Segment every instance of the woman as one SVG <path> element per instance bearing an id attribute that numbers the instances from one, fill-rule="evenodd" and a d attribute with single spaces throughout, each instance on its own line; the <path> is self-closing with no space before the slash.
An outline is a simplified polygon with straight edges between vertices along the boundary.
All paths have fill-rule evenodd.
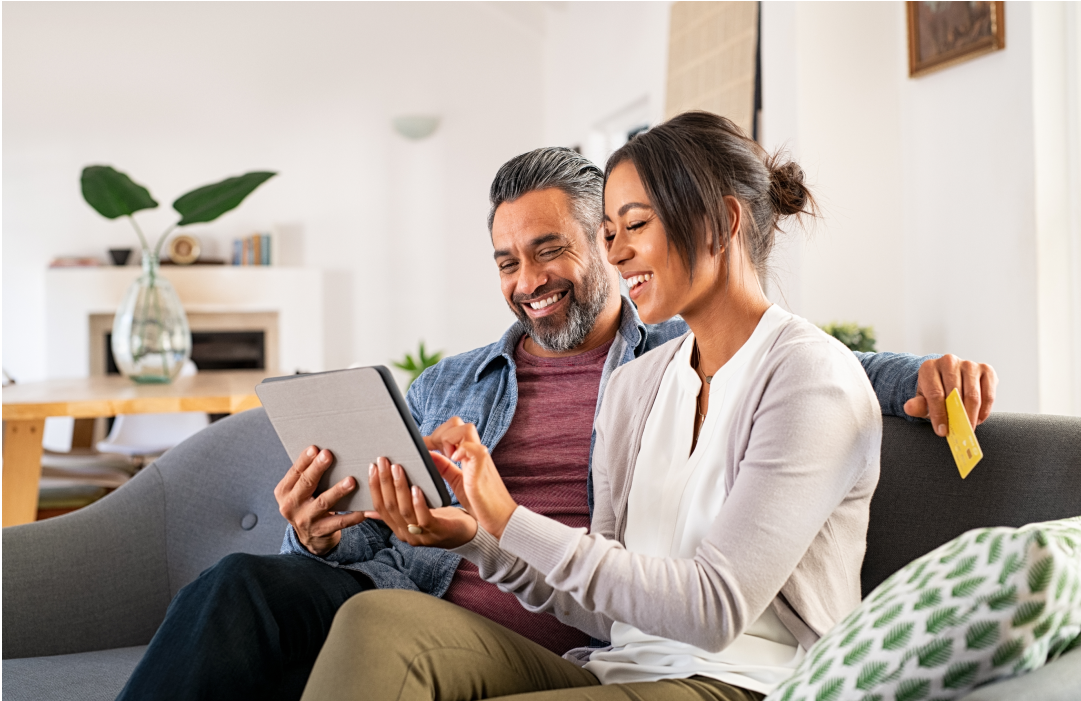
<path id="1" fill-rule="evenodd" d="M 609 262 L 618 268 L 646 324 L 682 315 L 692 332 L 628 364 L 613 375 L 597 421 L 593 467 L 596 504 L 589 535 L 516 506 L 473 426 L 451 420 L 428 439 L 439 468 L 466 508 L 432 510 L 385 461 L 372 471 L 371 486 L 380 517 L 403 539 L 418 545 L 453 547 L 530 610 L 546 611 L 612 645 L 568 653 L 581 667 L 452 604 L 405 592 L 371 592 L 353 599 L 339 612 L 304 698 L 491 698 L 520 694 L 529 699 L 757 699 L 783 681 L 815 640 L 858 603 L 870 497 L 877 481 L 881 422 L 878 405 L 865 374 L 850 352 L 809 323 L 768 302 L 760 285 L 780 218 L 814 212 L 799 165 L 768 156 L 727 119 L 701 112 L 683 114 L 633 139 L 609 159 L 605 184 L 605 236 Z"/>

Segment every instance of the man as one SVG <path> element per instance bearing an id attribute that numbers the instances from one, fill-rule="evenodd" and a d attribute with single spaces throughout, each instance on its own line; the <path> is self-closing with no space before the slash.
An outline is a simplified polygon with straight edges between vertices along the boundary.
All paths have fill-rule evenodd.
<path id="1" fill-rule="evenodd" d="M 589 468 L 593 420 L 609 377 L 618 366 L 687 331 L 681 319 L 646 327 L 630 302 L 619 294 L 619 276 L 606 264 L 599 232 L 602 214 L 602 172 L 587 160 L 567 149 L 545 148 L 516 157 L 501 167 L 492 185 L 489 226 L 503 294 L 519 321 L 496 343 L 446 360 L 425 372 L 409 389 L 407 401 L 423 436 L 454 416 L 475 424 L 517 503 L 576 527 L 588 526 L 592 497 Z M 559 653 L 588 642 L 588 636 L 546 615 L 528 613 L 513 597 L 480 580 L 475 568 L 448 551 L 404 545 L 379 521 L 363 521 L 363 513 L 337 514 L 327 508 L 358 485 L 350 477 L 318 497 L 311 496 L 331 457 L 313 446 L 293 465 L 274 492 L 282 513 L 290 523 L 280 556 L 230 555 L 182 590 L 120 698 L 221 698 L 258 695 L 271 698 L 298 698 L 337 610 L 349 597 L 373 587 L 418 590 L 444 598 L 483 615 Z M 989 414 L 997 381 L 991 367 L 953 359 L 889 354 L 858 354 L 887 415 L 929 415 L 939 435 L 945 435 L 944 397 L 955 387 L 962 389 L 971 422 L 978 423 Z M 384 465 L 379 479 L 393 481 L 394 473 Z"/>

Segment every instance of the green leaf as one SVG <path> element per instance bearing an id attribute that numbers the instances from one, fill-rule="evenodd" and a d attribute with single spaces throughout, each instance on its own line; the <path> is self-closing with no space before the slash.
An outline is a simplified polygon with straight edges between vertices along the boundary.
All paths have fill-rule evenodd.
<path id="1" fill-rule="evenodd" d="M 968 649 L 973 650 L 985 649 L 998 641 L 999 635 L 999 629 L 997 621 L 983 621 L 972 624 L 966 633 L 966 645 Z"/>
<path id="2" fill-rule="evenodd" d="M 882 679 L 881 682 L 883 684 L 891 684 L 899 680 L 905 668 L 903 662 L 891 673 Z"/>
<path id="3" fill-rule="evenodd" d="M 943 665 L 949 661 L 952 655 L 952 639 L 946 638 L 945 639 L 935 640 L 919 648 L 917 653 L 919 667 L 931 668 Z"/>
<path id="4" fill-rule="evenodd" d="M 934 611 L 928 618 L 926 626 L 927 632 L 933 635 L 936 634 L 946 627 L 956 623 L 956 617 L 957 607 L 951 606 Z"/>
<path id="5" fill-rule="evenodd" d="M 833 678 L 824 683 L 820 688 L 815 697 L 815 701 L 835 701 L 839 698 L 844 685 L 844 678 Z"/>
<path id="6" fill-rule="evenodd" d="M 879 694 L 870 694 L 864 696 L 860 701 L 883 701 L 883 696 Z"/>
<path id="7" fill-rule="evenodd" d="M 895 696 L 895 701 L 917 701 L 926 697 L 930 692 L 931 682 L 927 679 L 914 679 L 910 678 L 902 681 L 898 684 Z"/>
<path id="8" fill-rule="evenodd" d="M 1052 556 L 1046 556 L 1032 565 L 1028 572 L 1028 585 L 1031 593 L 1043 592 L 1049 585 L 1053 576 L 1054 570 L 1054 562 Z"/>
<path id="9" fill-rule="evenodd" d="M 973 555 L 964 558 L 957 563 L 953 570 L 946 575 L 946 579 L 952 579 L 965 576 L 972 572 L 976 565 L 977 561 L 977 557 Z"/>
<path id="10" fill-rule="evenodd" d="M 1046 606 L 1046 602 L 1042 601 L 1027 601 L 1018 606 L 1013 617 L 1011 622 L 1013 627 L 1018 627 L 1023 626 L 1037 619 L 1043 612 Z"/>
<path id="11" fill-rule="evenodd" d="M 1002 545 L 1005 534 L 998 534 L 992 541 L 988 553 L 988 564 L 994 564 L 998 560 L 1002 553 Z"/>
<path id="12" fill-rule="evenodd" d="M 952 596 L 960 598 L 971 596 L 987 578 L 980 576 L 963 580 L 956 585 L 951 591 Z"/>
<path id="13" fill-rule="evenodd" d="M 826 645 L 818 646 L 814 653 L 810 658 L 810 666 L 817 666 L 824 656 L 829 652 L 831 652 L 830 647 Z"/>
<path id="14" fill-rule="evenodd" d="M 914 606 L 914 610 L 920 610 L 931 607 L 936 606 L 941 603 L 941 591 L 937 588 L 923 590 L 917 602 Z"/>
<path id="15" fill-rule="evenodd" d="M 903 604 L 896 604 L 884 613 L 872 623 L 872 627 L 876 629 L 889 624 L 894 620 L 902 613 L 904 606 Z"/>
<path id="16" fill-rule="evenodd" d="M 966 550 L 969 544 L 966 539 L 962 537 L 956 540 L 950 545 L 947 547 L 946 554 L 941 557 L 939 561 L 941 563 L 948 563 L 961 554 Z"/>
<path id="17" fill-rule="evenodd" d="M 797 684 L 791 682 L 785 689 L 783 694 L 778 701 L 791 701 L 797 687 Z"/>
<path id="18" fill-rule="evenodd" d="M 829 670 L 832 664 L 833 658 L 827 660 L 816 669 L 812 674 L 809 680 L 809 684 L 815 684 L 822 679 Z"/>
<path id="19" fill-rule="evenodd" d="M 1024 565 L 1024 558 L 1020 556 L 1015 552 L 1008 555 L 1004 563 L 1002 571 L 999 578 L 999 583 L 1004 585 L 1007 579 L 1014 573 L 1021 569 Z"/>
<path id="20" fill-rule="evenodd" d="M 240 176 L 228 178 L 220 182 L 198 188 L 181 196 L 173 203 L 173 207 L 182 217 L 176 226 L 183 226 L 196 223 L 210 222 L 236 207 L 261 184 L 277 174 L 273 172 L 251 172 Z"/>
<path id="21" fill-rule="evenodd" d="M 906 582 L 908 584 L 915 582 L 923 573 L 927 567 L 930 562 L 926 560 L 919 565 L 918 565 L 909 578 Z"/>
<path id="22" fill-rule="evenodd" d="M 406 353 L 402 361 L 392 361 L 393 366 L 410 373 L 409 386 L 428 368 L 438 363 L 441 359 L 443 355 L 442 351 L 437 352 L 430 355 L 427 354 L 423 341 L 420 341 L 418 351 L 416 358 L 410 353 Z"/>
<path id="23" fill-rule="evenodd" d="M 1050 615 L 1033 628 L 1032 632 L 1034 639 L 1039 639 L 1049 632 L 1055 622 L 1055 614 Z"/>
<path id="24" fill-rule="evenodd" d="M 151 196 L 147 189 L 131 180 L 129 176 L 109 166 L 101 165 L 93 165 L 83 169 L 81 177 L 82 194 L 86 202 L 100 214 L 109 219 L 115 219 L 121 216 L 128 216 L 140 210 L 155 208 L 159 205 Z"/>
<path id="25" fill-rule="evenodd" d="M 841 641 L 839 645 L 840 648 L 844 648 L 853 642 L 856 638 L 862 629 L 862 625 L 855 627 L 847 633 Z"/>
<path id="26" fill-rule="evenodd" d="M 1024 638 L 1017 638 L 1006 642 L 999 646 L 995 651 L 992 657 L 992 666 L 996 667 L 1004 665 L 1008 663 L 1020 655 L 1024 647 Z"/>
<path id="27" fill-rule="evenodd" d="M 884 675 L 887 665 L 884 661 L 873 661 L 864 665 L 857 677 L 856 688 L 865 691 L 869 690 L 878 684 Z"/>
<path id="28" fill-rule="evenodd" d="M 865 640 L 854 647 L 843 659 L 844 666 L 852 666 L 862 661 L 870 651 L 872 647 L 872 640 Z"/>
<path id="29" fill-rule="evenodd" d="M 967 661 L 953 664 L 948 667 L 942 683 L 945 688 L 956 689 L 961 689 L 970 686 L 975 680 L 979 667 L 979 662 L 975 661 Z"/>
<path id="30" fill-rule="evenodd" d="M 862 352 L 874 352 L 876 340 L 874 331 L 872 327 L 859 327 L 857 323 L 850 322 L 848 323 L 833 323 L 822 326 L 823 331 L 837 339 L 851 350 Z"/>
<path id="31" fill-rule="evenodd" d="M 1056 599 L 1061 598 L 1069 580 L 1068 570 L 1064 569 L 1060 575 L 1057 583 L 1056 584 Z"/>
<path id="32" fill-rule="evenodd" d="M 914 623 L 910 622 L 903 622 L 893 627 L 883 638 L 882 647 L 887 650 L 896 650 L 902 648 L 907 645 L 914 628 Z"/>
<path id="33" fill-rule="evenodd" d="M 1010 587 L 997 591 L 985 599 L 990 609 L 996 611 L 1005 609 L 1014 606 L 1017 600 L 1016 585 L 1011 585 Z"/>

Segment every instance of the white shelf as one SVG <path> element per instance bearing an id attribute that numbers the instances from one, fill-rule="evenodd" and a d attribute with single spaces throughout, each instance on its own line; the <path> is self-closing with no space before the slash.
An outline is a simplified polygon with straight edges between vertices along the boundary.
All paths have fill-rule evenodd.
<path id="1" fill-rule="evenodd" d="M 303 368 L 312 371 L 323 370 L 323 273 L 318 269 L 280 266 L 209 266 L 163 266 L 160 274 L 172 283 L 185 309 L 192 313 L 277 312 L 279 328 L 279 358 L 283 369 Z M 115 312 L 128 288 L 142 274 L 139 266 L 50 268 L 46 275 L 47 372 L 50 378 L 89 376 L 89 315 Z"/>

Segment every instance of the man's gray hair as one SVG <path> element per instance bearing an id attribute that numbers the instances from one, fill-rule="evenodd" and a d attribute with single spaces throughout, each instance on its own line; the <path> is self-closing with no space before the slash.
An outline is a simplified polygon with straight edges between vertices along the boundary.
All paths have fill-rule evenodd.
<path id="1" fill-rule="evenodd" d="M 515 157 L 505 163 L 496 174 L 490 189 L 490 210 L 488 218 L 488 227 L 491 235 L 495 213 L 498 207 L 505 202 L 512 202 L 530 192 L 550 188 L 558 188 L 570 198 L 575 217 L 584 230 L 590 242 L 594 241 L 603 219 L 603 171 L 589 160 L 571 149 L 560 147 L 544 147 Z"/>

